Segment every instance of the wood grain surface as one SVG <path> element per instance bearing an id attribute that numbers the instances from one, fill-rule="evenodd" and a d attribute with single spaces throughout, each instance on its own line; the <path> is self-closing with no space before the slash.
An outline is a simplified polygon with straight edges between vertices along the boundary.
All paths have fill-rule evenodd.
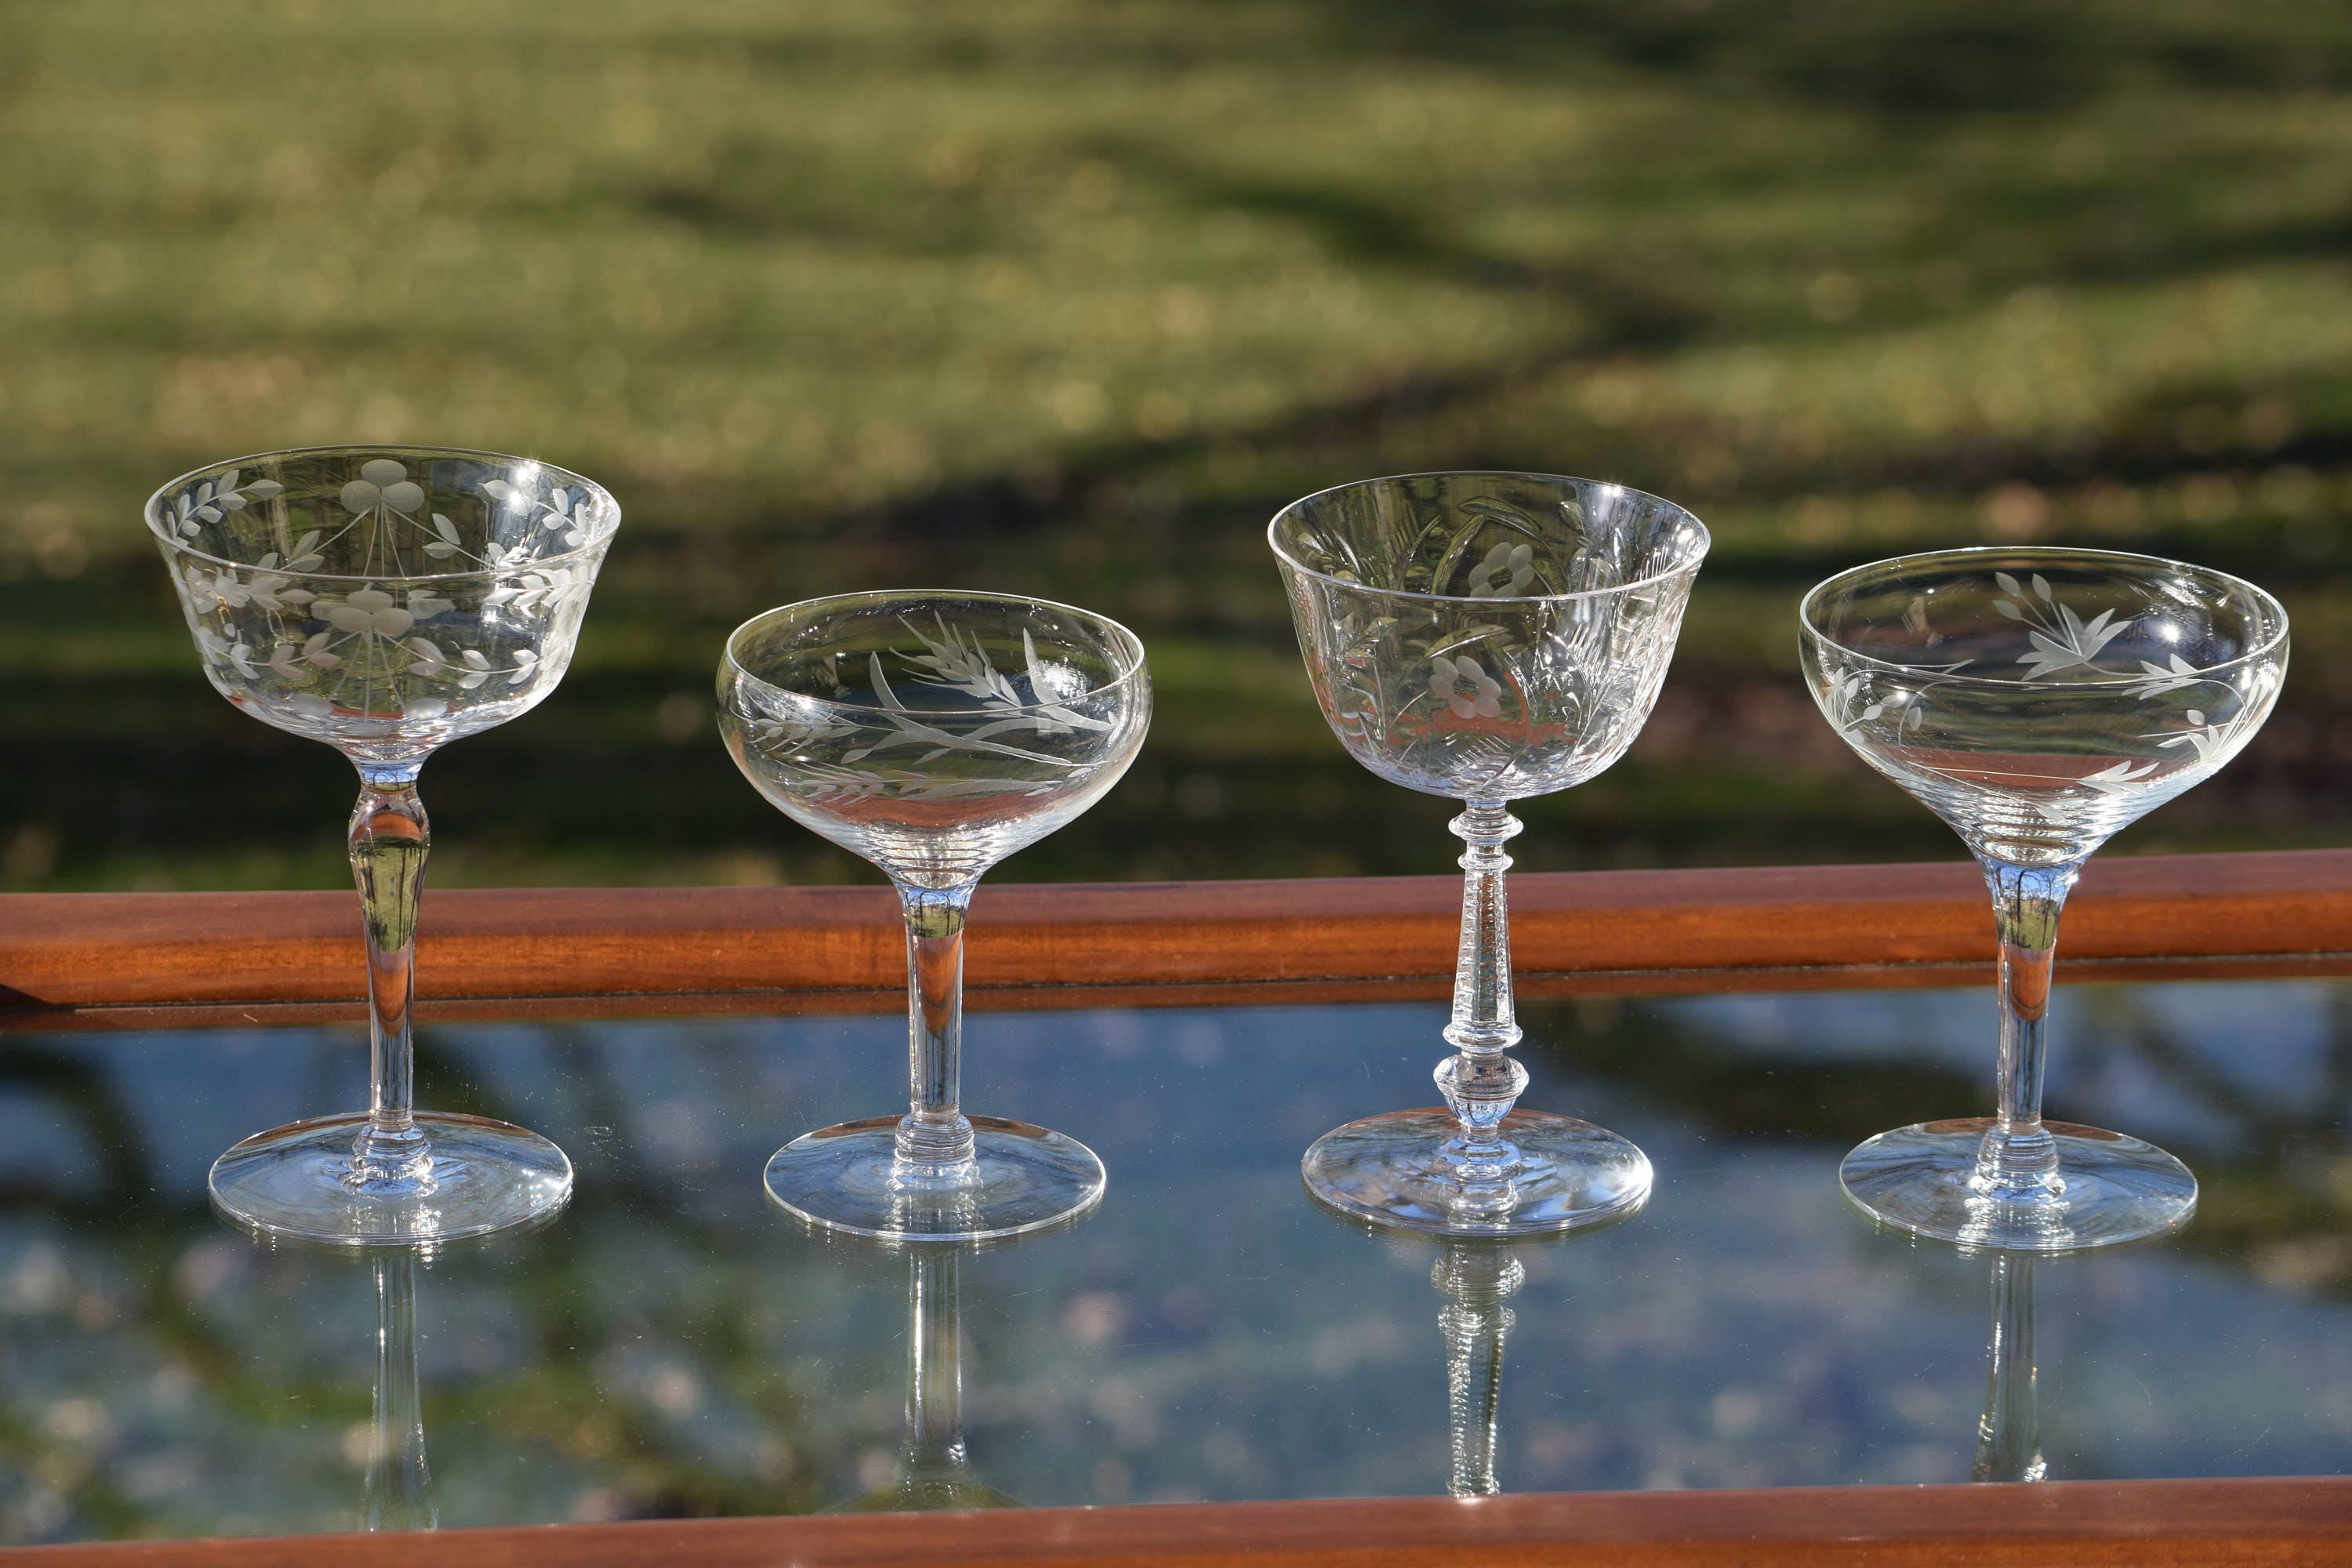
<path id="1" fill-rule="evenodd" d="M 68 1568 L 383 1568 L 428 1563 L 493 1568 L 988 1568 L 1019 1563 L 1134 1565 L 1138 1568 L 1400 1568 L 1406 1564 L 1557 1564 L 1585 1568 L 2194 1568 L 2352 1563 L 2352 1479 L 2331 1478 L 1646 1493 L 1526 1494 L 1465 1501 L 1429 1499 L 1007 1510 L 980 1514 L 751 1519 L 40 1548 L 0 1552 L 0 1562 Z"/>
<path id="2" fill-rule="evenodd" d="M 419 987 L 426 1004 L 594 1000 L 601 1010 L 718 1010 L 869 994 L 886 998 L 903 984 L 903 951 L 893 900 L 884 888 L 466 890 L 427 893 L 420 928 Z M 1511 883 L 1515 969 L 1531 994 L 1558 981 L 1573 989 L 1741 988 L 1899 982 L 1907 970 L 1946 981 L 1989 963 L 1992 939 L 1985 893 L 1972 864 L 1936 864 L 1527 875 Z M 971 991 L 1048 994 L 1075 987 L 1137 1001 L 1215 1000 L 1214 988 L 1388 985 L 1413 994 L 1442 984 L 1453 967 L 1459 885 L 1450 877 L 1168 884 L 982 885 L 967 953 Z M 354 896 L 340 892 L 0 895 L 0 1010 L 344 1005 L 358 997 L 362 975 Z M 2293 971 L 2326 955 L 2352 954 L 2352 850 L 2095 860 L 2068 909 L 2061 953 L 2072 974 L 2084 961 Z"/>

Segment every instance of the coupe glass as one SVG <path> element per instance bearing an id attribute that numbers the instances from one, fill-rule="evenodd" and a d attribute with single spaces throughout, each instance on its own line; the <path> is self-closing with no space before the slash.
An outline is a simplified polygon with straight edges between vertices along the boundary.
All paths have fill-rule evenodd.
<path id="1" fill-rule="evenodd" d="M 619 508 L 600 486 L 531 459 L 452 449 L 335 447 L 271 453 L 201 469 L 168 483 L 147 504 L 146 518 L 170 569 L 209 680 L 232 703 L 273 726 L 334 746 L 354 763 L 362 783 L 348 837 L 365 935 L 372 1058 L 370 1110 L 293 1123 L 245 1140 L 223 1154 L 210 1172 L 211 1194 L 225 1214 L 266 1234 L 345 1246 L 452 1239 L 515 1226 L 563 1204 L 572 1187 L 570 1162 L 546 1139 L 499 1121 L 414 1110 L 411 1021 L 415 933 L 429 837 L 416 784 L 423 763 L 439 745 L 520 716 L 552 692 L 571 659 L 595 575 L 619 521 Z"/>
<path id="2" fill-rule="evenodd" d="M 1325 1136 L 1304 1157 L 1307 1186 L 1339 1210 L 1376 1223 L 1435 1233 L 1504 1236 L 1564 1231 L 1612 1217 L 1642 1204 L 1652 1184 L 1649 1162 L 1632 1142 L 1576 1118 L 1512 1110 L 1528 1075 L 1506 1051 L 1522 1037 L 1513 1018 L 1503 846 L 1521 830 L 1507 804 L 1584 783 L 1613 763 L 1640 731 L 1660 689 L 1708 535 L 1696 518 L 1674 503 L 1616 485 L 1539 474 L 1457 473 L 1381 479 L 1344 485 L 1292 503 L 1270 525 L 1309 677 L 1331 728 L 1357 761 L 1390 782 L 1465 803 L 1451 829 L 1464 840 L 1465 897 L 1447 1058 L 1434 1074 L 1447 1108 L 1394 1112 L 1353 1122 Z"/>
<path id="3" fill-rule="evenodd" d="M 877 865 L 897 885 L 909 952 L 910 1108 L 905 1116 L 861 1120 L 804 1134 L 777 1152 L 765 1170 L 768 1192 L 785 1209 L 809 1221 L 866 1237 L 966 1241 L 1013 1235 L 1052 1224 L 1097 1202 L 1106 1183 L 1100 1160 L 1076 1141 L 1027 1122 L 963 1115 L 959 1105 L 962 942 L 967 910 L 980 876 L 997 861 L 1072 821 L 1108 790 L 1132 762 L 1148 729 L 1151 691 L 1141 643 L 1123 626 L 1086 611 L 1030 597 L 951 591 L 864 593 L 804 602 L 761 614 L 730 635 L 717 679 L 720 726 L 730 754 L 761 794 L 794 820 Z"/>
<path id="4" fill-rule="evenodd" d="M 2212 774 L 2250 741 L 2275 703 L 2288 657 L 2288 618 L 2273 596 L 2238 578 L 2181 563 L 2118 552 L 2056 548 L 1985 548 L 1914 555 L 1859 567 L 1816 585 L 1801 605 L 1802 665 L 1815 700 L 1845 742 L 1954 827 L 1980 861 L 1990 890 L 1999 943 L 2000 1028 L 1997 1116 L 1923 1123 L 1873 1137 L 1848 1155 L 1840 1173 L 1849 1197 L 1880 1222 L 1916 1234 L 1984 1247 L 2049 1251 L 2111 1245 L 2170 1230 L 2186 1222 L 2196 1204 L 2196 1181 L 2176 1158 L 2134 1137 L 2041 1119 L 2047 1008 L 2060 910 L 2086 858 L 2117 830 Z"/>

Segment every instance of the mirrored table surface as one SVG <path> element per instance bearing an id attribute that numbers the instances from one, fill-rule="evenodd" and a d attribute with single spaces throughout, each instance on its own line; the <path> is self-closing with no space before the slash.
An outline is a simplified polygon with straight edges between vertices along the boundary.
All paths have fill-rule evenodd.
<path id="1" fill-rule="evenodd" d="M 798 1131 L 890 1110 L 905 1086 L 904 1021 L 889 1016 L 437 1024 L 419 1035 L 419 1104 L 505 1117 L 549 1133 L 576 1162 L 576 1199 L 549 1227 L 417 1257 L 274 1251 L 214 1216 L 204 1186 L 212 1157 L 252 1131 L 364 1100 L 366 1041 L 355 1026 L 16 1033 L 0 1039 L 0 1540 L 14 1542 L 876 1509 L 2004 1479 L 2336 1474 L 2352 1463 L 2352 981 L 2301 980 L 2062 986 L 2048 1111 L 2158 1141 L 2199 1173 L 2203 1205 L 2180 1236 L 2125 1251 L 2025 1262 L 1882 1235 L 1845 1205 L 1835 1174 L 1845 1149 L 1885 1126 L 1988 1109 L 1992 1008 L 1979 990 L 1588 998 L 1526 1004 L 1528 1106 L 1583 1115 L 1636 1139 L 1660 1173 L 1647 1209 L 1605 1232 L 1502 1250 L 1375 1236 L 1316 1206 L 1297 1176 L 1305 1145 L 1349 1117 L 1430 1102 L 1442 1003 L 975 1013 L 967 1019 L 966 1106 L 1066 1129 L 1102 1154 L 1111 1179 L 1101 1206 L 1068 1228 L 992 1248 L 900 1247 L 812 1235 L 767 1204 L 763 1161 Z"/>

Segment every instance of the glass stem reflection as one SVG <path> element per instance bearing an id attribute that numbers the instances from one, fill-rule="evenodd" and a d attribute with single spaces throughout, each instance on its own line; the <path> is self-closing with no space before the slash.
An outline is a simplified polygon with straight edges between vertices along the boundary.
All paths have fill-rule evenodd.
<path id="1" fill-rule="evenodd" d="M 364 1528 L 371 1531 L 436 1528 L 437 1516 L 425 1447 L 415 1311 L 415 1254 L 410 1250 L 378 1255 L 373 1262 L 377 1313 L 377 1352 L 373 1450 L 366 1480 Z"/>
<path id="2" fill-rule="evenodd" d="M 413 1118 L 414 1061 L 412 1026 L 415 932 L 429 846 L 428 820 L 415 787 L 421 762 L 395 764 L 361 763 L 362 785 L 350 826 L 349 855 L 361 900 L 368 968 L 372 1082 L 369 1120 L 355 1140 L 346 1185 L 365 1195 L 406 1199 L 433 1190 L 429 1143 Z"/>
<path id="3" fill-rule="evenodd" d="M 953 1478 L 969 1468 L 961 1409 L 961 1383 L 959 1289 L 960 1254 L 956 1247 L 914 1249 L 909 1260 L 909 1373 L 904 1434 L 905 1459 L 910 1476 L 918 1479 Z"/>
<path id="4" fill-rule="evenodd" d="M 1462 1184 L 1468 1207 L 1508 1205 L 1508 1181 L 1518 1164 L 1518 1152 L 1498 1130 L 1528 1079 L 1525 1068 L 1504 1053 L 1523 1037 L 1515 1020 L 1505 878 L 1513 859 L 1501 847 L 1523 829 L 1501 802 L 1468 802 L 1449 826 L 1465 843 L 1463 910 L 1451 1020 L 1443 1036 L 1458 1052 L 1440 1064 L 1434 1078 L 1462 1131 L 1441 1150 Z"/>
<path id="5" fill-rule="evenodd" d="M 2060 916 L 2065 899 L 2079 875 L 2080 862 L 2028 867 L 1987 857 L 1982 864 L 1993 900 L 1999 941 L 2000 1035 L 1997 1119 L 1983 1139 L 1972 1187 L 1999 1203 L 2049 1202 L 2063 1192 L 2055 1141 L 2043 1126 L 2041 1112 L 2046 1051 L 2045 1025 Z"/>
<path id="6" fill-rule="evenodd" d="M 2047 1468 L 2040 1440 L 2034 1331 L 2034 1254 L 2022 1251 L 1996 1253 L 1991 1269 L 1991 1316 L 1989 1343 L 1987 1404 L 1980 1420 L 1972 1479 L 1980 1481 L 2038 1481 L 2045 1478 Z"/>
<path id="7" fill-rule="evenodd" d="M 1496 1473 L 1496 1435 L 1505 1339 L 1516 1318 L 1504 1303 L 1525 1281 L 1524 1265 L 1498 1247 L 1465 1244 L 1451 1246 L 1433 1268 L 1432 1282 L 1449 1300 L 1438 1318 L 1447 1348 L 1453 1462 L 1448 1491 L 1456 1498 L 1490 1496 L 1501 1490 Z"/>
<path id="8" fill-rule="evenodd" d="M 975 1146 L 972 1127 L 959 1107 L 963 931 L 974 883 L 940 889 L 898 885 L 907 931 L 909 960 L 910 1108 L 896 1133 L 896 1154 L 908 1177 L 952 1182 L 970 1173 Z"/>

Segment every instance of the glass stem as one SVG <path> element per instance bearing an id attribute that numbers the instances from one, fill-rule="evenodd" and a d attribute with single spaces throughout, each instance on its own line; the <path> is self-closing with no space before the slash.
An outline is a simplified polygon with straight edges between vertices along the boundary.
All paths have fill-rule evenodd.
<path id="1" fill-rule="evenodd" d="M 959 1471 L 966 1467 L 967 1450 L 961 1415 L 960 1259 L 957 1248 L 919 1247 L 909 1250 L 909 1377 L 906 1415 L 905 1456 L 911 1473 L 919 1477 Z"/>
<path id="2" fill-rule="evenodd" d="M 415 932 L 429 845 L 428 820 L 415 787 L 421 762 L 397 764 L 360 763 L 362 785 L 349 829 L 349 855 L 361 900 L 368 968 L 372 1082 L 369 1120 L 356 1138 L 346 1184 L 362 1194 L 404 1198 L 433 1191 L 430 1151 L 425 1135 L 414 1120 L 414 1055 L 412 1031 Z"/>
<path id="3" fill-rule="evenodd" d="M 366 1480 L 364 1528 L 370 1531 L 436 1528 L 438 1520 L 425 1454 L 419 1373 L 414 1252 L 403 1250 L 376 1256 L 373 1265 L 377 1310 L 377 1354 L 373 1456 Z"/>
<path id="4" fill-rule="evenodd" d="M 1440 1064 L 1433 1076 L 1462 1131 L 1443 1146 L 1442 1154 L 1452 1164 L 1473 1207 L 1482 1193 L 1506 1204 L 1508 1180 L 1517 1168 L 1518 1151 L 1500 1134 L 1500 1125 L 1527 1083 L 1527 1070 L 1505 1053 L 1523 1037 L 1515 1020 L 1505 877 L 1513 861 L 1501 847 L 1523 829 L 1503 802 L 1465 802 L 1464 812 L 1448 825 L 1465 842 L 1463 909 L 1451 1021 L 1442 1033 L 1458 1053 Z"/>
<path id="5" fill-rule="evenodd" d="M 1497 1247 L 1456 1245 L 1433 1267 L 1432 1282 L 1449 1300 L 1438 1318 L 1447 1349 L 1453 1464 L 1448 1490 L 1456 1498 L 1490 1496 L 1501 1490 L 1496 1475 L 1497 1423 L 1505 1338 L 1516 1319 L 1504 1303 L 1525 1281 L 1524 1265 Z"/>
<path id="6" fill-rule="evenodd" d="M 1980 1421 L 1972 1479 L 1982 1481 L 2039 1481 L 2047 1474 L 2040 1439 L 2034 1337 L 2034 1255 L 2029 1251 L 1997 1252 L 1992 1265 L 1990 1335 L 1989 1341 L 1987 1404 Z"/>
<path id="7" fill-rule="evenodd" d="M 1999 942 L 2000 1033 L 1998 1115 L 1982 1142 L 1971 1185 L 1982 1194 L 2002 1203 L 2049 1202 L 2063 1191 L 2055 1141 L 2043 1126 L 2041 1114 L 2046 1049 L 2045 1026 L 2060 917 L 2065 899 L 2079 875 L 2080 862 L 2032 868 L 1987 858 L 1982 863 L 1994 906 Z"/>
<path id="8" fill-rule="evenodd" d="M 975 1144 L 971 1122 L 959 1110 L 963 931 L 973 883 L 939 889 L 899 885 L 909 955 L 910 1108 L 896 1134 L 896 1151 L 900 1166 L 922 1168 L 909 1173 L 933 1180 L 955 1180 L 969 1173 Z"/>

